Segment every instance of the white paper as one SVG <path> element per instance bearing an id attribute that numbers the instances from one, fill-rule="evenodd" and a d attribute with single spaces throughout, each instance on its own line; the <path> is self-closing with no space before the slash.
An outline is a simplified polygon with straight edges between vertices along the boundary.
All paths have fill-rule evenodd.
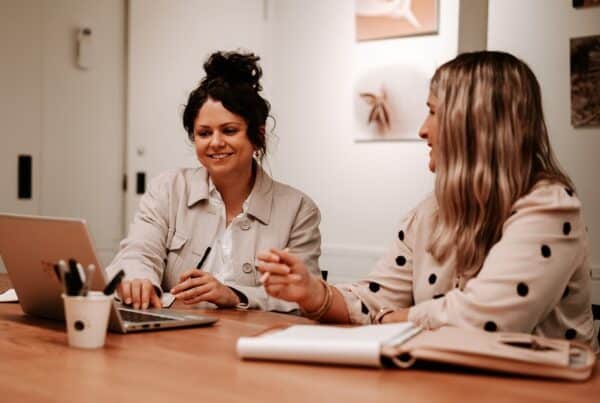
<path id="1" fill-rule="evenodd" d="M 11 288 L 0 294 L 0 302 L 18 302 L 18 297 L 15 290 Z"/>
<path id="2" fill-rule="evenodd" d="M 395 344 L 399 344 L 414 334 L 414 325 L 409 322 L 395 324 L 373 325 L 346 328 L 320 325 L 301 325 L 291 326 L 283 330 L 256 337 L 242 337 L 238 339 L 237 346 L 238 355 L 243 358 L 324 363 L 348 365 L 359 365 L 377 367 L 381 367 L 380 354 L 381 346 L 391 341 Z"/>

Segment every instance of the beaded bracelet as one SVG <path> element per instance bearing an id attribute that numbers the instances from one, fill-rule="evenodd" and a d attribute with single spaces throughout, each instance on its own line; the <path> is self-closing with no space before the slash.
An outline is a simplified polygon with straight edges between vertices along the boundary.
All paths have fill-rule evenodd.
<path id="1" fill-rule="evenodd" d="M 330 286 L 323 280 L 319 279 L 320 283 L 325 287 L 326 294 L 323 302 L 320 306 L 316 311 L 310 312 L 302 311 L 303 316 L 316 321 L 319 321 L 331 307 L 333 303 L 333 293 Z"/>

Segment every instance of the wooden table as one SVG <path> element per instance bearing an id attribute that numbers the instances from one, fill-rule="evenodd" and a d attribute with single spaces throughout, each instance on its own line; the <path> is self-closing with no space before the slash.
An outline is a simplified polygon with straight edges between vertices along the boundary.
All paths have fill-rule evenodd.
<path id="1" fill-rule="evenodd" d="M 126 335 L 108 334 L 105 349 L 88 351 L 69 348 L 63 323 L 24 316 L 18 304 L 0 304 L 0 402 L 7 402 L 180 402 L 362 402 L 561 402 L 598 402 L 600 398 L 600 369 L 596 368 L 594 377 L 583 384 L 503 376 L 431 366 L 407 370 L 387 370 L 245 361 L 239 360 L 234 351 L 237 337 L 252 335 L 274 324 L 309 323 L 306 319 L 287 315 L 250 311 L 223 310 L 203 312 L 220 317 L 213 327 L 170 330 Z M 0 291 L 8 287 L 7 275 L 0 275 Z"/>

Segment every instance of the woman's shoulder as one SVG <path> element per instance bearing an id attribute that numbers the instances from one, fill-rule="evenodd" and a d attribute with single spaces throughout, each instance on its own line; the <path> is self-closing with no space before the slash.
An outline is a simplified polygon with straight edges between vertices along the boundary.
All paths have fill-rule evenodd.
<path id="1" fill-rule="evenodd" d="M 150 183 L 155 186 L 160 187 L 168 186 L 169 187 L 180 185 L 186 185 L 198 180 L 199 177 L 204 178 L 208 177 L 205 167 L 198 167 L 196 168 L 177 168 L 166 170 L 153 177 Z"/>
<path id="2" fill-rule="evenodd" d="M 272 180 L 272 188 L 273 199 L 281 202 L 282 205 L 289 204 L 299 204 L 304 206 L 309 209 L 314 209 L 319 210 L 317 205 L 312 198 L 302 191 L 290 185 L 274 180 Z"/>
<path id="3" fill-rule="evenodd" d="M 559 182 L 547 180 L 541 180 L 534 185 L 529 192 L 520 198 L 513 204 L 513 212 L 521 212 L 525 210 L 542 208 L 569 211 L 577 210 L 581 209 L 581 202 L 572 188 Z"/>

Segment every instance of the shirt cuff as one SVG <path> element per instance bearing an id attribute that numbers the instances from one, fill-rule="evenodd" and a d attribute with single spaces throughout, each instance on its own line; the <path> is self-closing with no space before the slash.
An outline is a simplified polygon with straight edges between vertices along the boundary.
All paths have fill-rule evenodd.
<path id="1" fill-rule="evenodd" d="M 344 299 L 349 316 L 350 322 L 354 324 L 361 324 L 363 325 L 372 323 L 373 318 L 370 314 L 370 312 L 363 312 L 363 303 L 361 299 L 350 289 L 345 286 L 339 286 L 337 285 L 335 286 L 340 293 Z"/>
<path id="2" fill-rule="evenodd" d="M 426 301 L 424 301 L 410 308 L 408 315 L 408 321 L 429 330 L 436 329 L 447 324 L 444 298 L 440 298 Z"/>
<path id="3" fill-rule="evenodd" d="M 231 286 L 226 286 L 235 293 L 238 297 L 240 301 L 240 303 L 235 306 L 236 308 L 245 310 L 249 309 L 249 304 L 248 297 L 241 291 L 236 289 Z"/>

